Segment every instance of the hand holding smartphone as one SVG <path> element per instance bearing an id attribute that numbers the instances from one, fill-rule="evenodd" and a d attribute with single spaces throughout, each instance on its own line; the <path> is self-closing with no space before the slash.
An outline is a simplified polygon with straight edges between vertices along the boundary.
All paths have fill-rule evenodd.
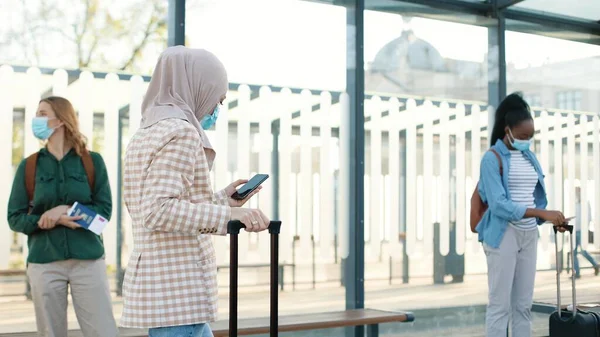
<path id="1" fill-rule="evenodd" d="M 237 200 L 243 200 L 246 198 L 255 190 L 265 181 L 270 177 L 266 174 L 258 174 L 253 177 L 245 184 L 236 191 L 231 197 L 232 199 Z"/>

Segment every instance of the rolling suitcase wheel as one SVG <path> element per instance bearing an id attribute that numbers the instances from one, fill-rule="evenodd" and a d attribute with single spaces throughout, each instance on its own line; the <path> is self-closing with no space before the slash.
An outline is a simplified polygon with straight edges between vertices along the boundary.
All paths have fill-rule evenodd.
<path id="1" fill-rule="evenodd" d="M 237 332 L 238 328 L 237 324 L 238 284 L 238 236 L 241 229 L 245 228 L 244 224 L 239 221 L 230 221 L 228 224 L 228 232 L 230 236 L 230 287 L 229 310 L 229 337 L 237 337 Z M 276 337 L 278 334 L 278 266 L 279 237 L 281 225 L 281 221 L 271 221 L 269 225 L 268 231 L 271 237 L 270 244 L 271 255 L 270 260 L 270 337 Z"/>

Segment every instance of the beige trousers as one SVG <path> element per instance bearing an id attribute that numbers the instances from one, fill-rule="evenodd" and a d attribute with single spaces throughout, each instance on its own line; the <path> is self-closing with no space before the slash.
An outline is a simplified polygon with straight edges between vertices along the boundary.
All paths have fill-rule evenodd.
<path id="1" fill-rule="evenodd" d="M 97 260 L 76 260 L 72 259 L 44 264 L 29 263 L 27 271 L 31 286 L 32 295 L 35 308 L 36 320 L 39 335 L 45 337 L 67 337 L 67 327 L 68 285 L 70 285 L 71 294 L 76 315 L 81 329 L 85 337 L 115 337 L 119 334 L 113 314 L 109 286 L 107 277 L 105 260 L 102 258 Z"/>

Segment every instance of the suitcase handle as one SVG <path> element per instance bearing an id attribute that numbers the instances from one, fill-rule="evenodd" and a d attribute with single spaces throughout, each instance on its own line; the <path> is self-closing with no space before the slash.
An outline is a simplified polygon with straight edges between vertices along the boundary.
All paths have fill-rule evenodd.
<path id="1" fill-rule="evenodd" d="M 569 241 L 570 241 L 571 258 L 574 258 L 574 241 L 573 234 L 574 226 L 567 223 L 557 226 L 553 226 L 553 230 L 555 235 L 556 275 L 557 285 L 557 309 L 558 317 L 561 321 L 566 322 L 570 322 L 574 320 L 577 314 L 576 295 L 575 274 L 573 270 L 571 271 L 572 287 L 572 291 L 573 313 L 569 319 L 565 320 L 562 319 L 561 297 L 560 284 L 560 271 L 558 267 L 558 259 L 559 255 L 558 248 L 558 227 L 565 228 L 567 232 L 569 232 L 571 236 Z"/>
<path id="2" fill-rule="evenodd" d="M 565 228 L 570 234 L 574 234 L 573 233 L 574 226 L 567 223 L 561 225 L 560 226 L 553 226 L 554 233 L 556 234 L 558 230 L 558 227 L 560 227 Z"/>
<path id="3" fill-rule="evenodd" d="M 229 312 L 230 316 L 229 323 L 229 337 L 237 337 L 237 298 L 238 276 L 238 236 L 240 232 L 245 226 L 240 220 L 233 220 L 228 222 L 227 227 L 227 231 L 230 235 L 230 285 Z M 271 300 L 270 307 L 270 337 L 278 337 L 278 279 L 279 237 L 281 226 L 281 221 L 270 221 L 268 231 L 271 237 L 270 296 Z"/>
<path id="4" fill-rule="evenodd" d="M 227 233 L 230 234 L 239 234 L 241 230 L 245 228 L 245 226 L 241 221 L 237 220 L 233 220 L 228 222 L 227 229 Z M 273 220 L 272 222 L 271 220 L 268 228 L 268 232 L 271 234 L 280 234 L 281 222 L 282 221 L 277 221 Z"/>

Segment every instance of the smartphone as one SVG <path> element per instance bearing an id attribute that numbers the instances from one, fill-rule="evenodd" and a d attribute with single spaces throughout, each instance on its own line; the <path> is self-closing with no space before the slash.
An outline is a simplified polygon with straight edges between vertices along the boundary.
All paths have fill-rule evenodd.
<path id="1" fill-rule="evenodd" d="M 577 216 L 573 216 L 571 217 L 565 218 L 565 224 L 568 224 L 570 221 L 575 219 L 576 217 Z M 550 221 L 546 221 L 545 223 L 551 223 Z"/>
<path id="2" fill-rule="evenodd" d="M 269 174 L 258 174 L 253 177 L 245 184 L 236 191 L 230 198 L 237 200 L 242 200 L 244 199 L 257 188 L 267 179 L 269 178 Z"/>

